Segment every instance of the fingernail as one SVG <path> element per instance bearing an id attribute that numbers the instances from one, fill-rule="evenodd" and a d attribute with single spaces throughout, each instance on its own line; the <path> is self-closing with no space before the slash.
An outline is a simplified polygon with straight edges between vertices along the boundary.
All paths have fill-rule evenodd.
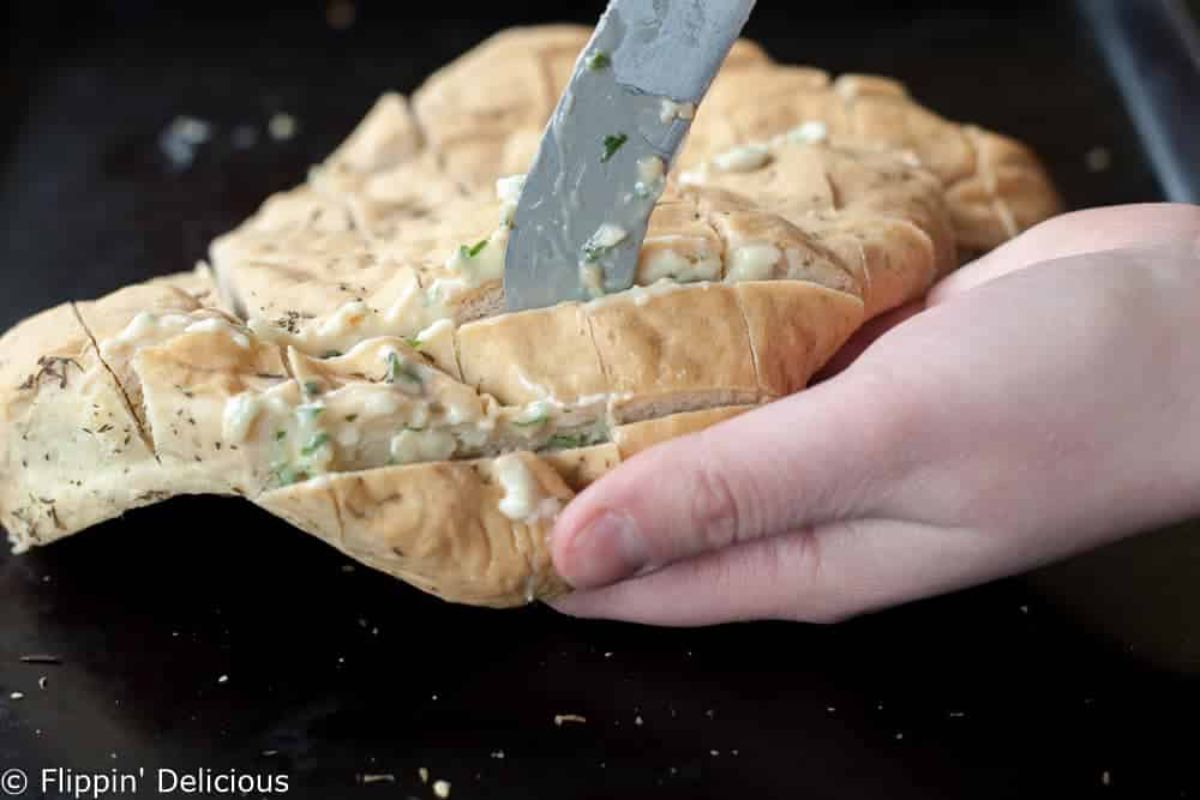
<path id="1" fill-rule="evenodd" d="M 565 578 L 577 588 L 586 588 L 606 585 L 630 576 L 639 571 L 648 562 L 648 554 L 634 518 L 622 512 L 604 511 L 575 533 L 568 545 Z"/>

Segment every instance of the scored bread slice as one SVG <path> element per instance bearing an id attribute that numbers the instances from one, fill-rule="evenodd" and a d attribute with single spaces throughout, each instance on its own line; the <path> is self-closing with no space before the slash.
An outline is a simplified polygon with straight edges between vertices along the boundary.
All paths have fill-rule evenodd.
<path id="1" fill-rule="evenodd" d="M 628 442 L 679 435 L 707 416 L 628 431 L 621 421 L 633 402 L 660 403 L 663 379 L 619 393 L 606 381 L 599 402 L 572 406 L 541 400 L 509 407 L 442 372 L 403 339 L 371 338 L 345 354 L 319 359 L 262 339 L 214 309 L 195 307 L 192 297 L 162 283 L 125 289 L 93 303 L 59 307 L 26 322 L 0 340 L 5 395 L 3 435 L 4 492 L 0 496 L 0 517 L 18 549 L 49 541 L 139 506 L 183 493 L 242 494 L 369 564 L 451 599 L 501 606 L 562 590 L 544 553 L 544 534 L 560 504 L 628 456 Z M 753 284 L 677 286 L 650 300 L 719 297 L 726 304 L 757 293 Z M 382 517 L 329 511 L 362 495 L 376 499 L 417 493 L 421 515 L 397 500 Z M 814 342 L 854 323 L 806 312 L 786 324 L 814 326 L 807 336 Z M 778 280 L 759 289 L 795 288 L 805 300 L 826 295 L 857 304 L 855 298 L 810 284 Z M 754 353 L 724 362 L 729 369 L 746 371 L 750 401 L 759 400 Z M 636 325 L 620 334 L 635 349 L 645 349 L 672 332 L 661 326 L 640 339 Z M 576 308 L 577 313 L 620 304 L 626 316 L 640 310 L 637 297 L 615 297 Z M 717 370 L 707 406 L 725 403 L 724 376 Z M 413 522 L 380 540 L 392 513 Z M 450 451 L 423 447 L 437 437 L 452 438 Z M 688 358 L 677 352 L 667 357 L 689 374 Z M 698 319 L 713 312 L 700 299 Z M 460 536 L 436 547 L 452 528 Z M 85 318 L 106 338 L 95 340 Z M 463 555 L 481 547 L 490 555 Z"/>

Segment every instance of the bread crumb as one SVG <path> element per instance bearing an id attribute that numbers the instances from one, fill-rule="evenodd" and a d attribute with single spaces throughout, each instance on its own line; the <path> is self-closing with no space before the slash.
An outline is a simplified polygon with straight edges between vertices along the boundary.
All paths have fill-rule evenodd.
<path id="1" fill-rule="evenodd" d="M 298 127 L 296 119 L 291 115 L 285 112 L 277 112 L 270 119 L 268 123 L 268 131 L 271 137 L 277 141 L 285 141 L 294 137 Z"/>
<path id="2" fill-rule="evenodd" d="M 388 773 L 383 773 L 379 774 L 364 774 L 360 776 L 361 783 L 366 784 L 372 784 L 382 782 L 395 783 L 395 775 Z"/>
<path id="3" fill-rule="evenodd" d="M 449 797 L 451 792 L 451 785 L 448 781 L 442 780 L 436 780 L 432 786 L 433 792 L 438 798 L 444 799 Z"/>
<path id="4" fill-rule="evenodd" d="M 566 723 L 576 723 L 583 724 L 587 722 L 586 717 L 576 714 L 559 714 L 554 716 L 554 724 L 560 727 Z"/>
<path id="5" fill-rule="evenodd" d="M 1111 774 L 1109 770 L 1104 770 L 1101 775 L 1101 782 L 1103 786 L 1111 786 Z"/>
<path id="6" fill-rule="evenodd" d="M 158 141 L 160 149 L 175 169 L 182 170 L 190 166 L 194 160 L 197 148 L 212 137 L 212 125 L 206 121 L 185 115 L 181 115 L 174 118 L 165 130 L 160 133 Z"/>
<path id="7" fill-rule="evenodd" d="M 505 758 L 505 752 L 502 750 L 498 750 L 491 753 L 491 758 L 501 760 Z"/>
<path id="8" fill-rule="evenodd" d="M 420 767 L 418 770 L 418 776 L 420 780 L 423 784 L 427 784 L 429 777 L 429 773 L 428 769 L 424 767 Z"/>
<path id="9" fill-rule="evenodd" d="M 639 715 L 638 714 L 635 718 L 635 725 L 640 726 L 644 725 L 643 724 L 643 718 Z"/>
<path id="10" fill-rule="evenodd" d="M 228 675 L 224 674 L 218 676 L 217 681 L 218 684 L 226 684 L 229 679 Z"/>
<path id="11" fill-rule="evenodd" d="M 10 699 L 15 700 L 20 700 L 24 697 L 24 693 L 19 691 L 14 691 L 10 693 Z"/>

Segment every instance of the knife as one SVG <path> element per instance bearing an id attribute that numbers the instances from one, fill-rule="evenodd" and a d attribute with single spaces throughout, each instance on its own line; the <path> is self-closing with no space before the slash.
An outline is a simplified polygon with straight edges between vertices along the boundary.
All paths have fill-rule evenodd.
<path id="1" fill-rule="evenodd" d="M 509 312 L 597 296 L 631 287 L 649 215 L 663 188 L 667 169 L 688 131 L 695 110 L 748 19 L 756 0 L 612 0 L 582 54 L 549 122 L 514 211 L 505 260 L 504 289 Z"/>

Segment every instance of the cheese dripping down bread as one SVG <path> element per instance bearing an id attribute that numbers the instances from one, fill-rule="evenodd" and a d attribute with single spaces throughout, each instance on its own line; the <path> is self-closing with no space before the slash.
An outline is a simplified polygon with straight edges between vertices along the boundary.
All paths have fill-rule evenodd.
<path id="1" fill-rule="evenodd" d="M 527 140 L 548 113 L 542 94 L 564 78 L 584 38 L 577 28 L 543 28 L 501 34 L 430 79 L 411 104 L 397 95 L 384 96 L 342 146 L 299 187 L 271 198 L 246 223 L 212 244 L 213 267 L 125 289 L 96 301 L 58 306 L 23 322 L 0 338 L 0 520 L 17 550 L 51 541 L 133 508 L 185 493 L 241 495 L 358 560 L 449 600 L 492 606 L 515 605 L 568 590 L 551 566 L 545 539 L 559 510 L 587 485 L 635 453 L 800 389 L 866 319 L 919 297 L 958 262 L 957 248 L 991 246 L 965 236 L 955 191 L 982 173 L 953 173 L 930 142 L 968 133 L 923 111 L 882 78 L 820 83 L 817 73 L 772 65 L 753 45 L 739 44 L 699 116 L 679 179 L 648 168 L 641 177 L 661 193 L 640 256 L 637 287 L 608 297 L 512 314 L 502 313 L 503 253 L 520 177 L 496 178 L 528 156 Z M 895 143 L 866 126 L 797 115 L 809 95 L 844 99 L 846 94 L 887 98 L 910 139 Z M 1019 202 L 993 180 L 988 208 Z"/>

